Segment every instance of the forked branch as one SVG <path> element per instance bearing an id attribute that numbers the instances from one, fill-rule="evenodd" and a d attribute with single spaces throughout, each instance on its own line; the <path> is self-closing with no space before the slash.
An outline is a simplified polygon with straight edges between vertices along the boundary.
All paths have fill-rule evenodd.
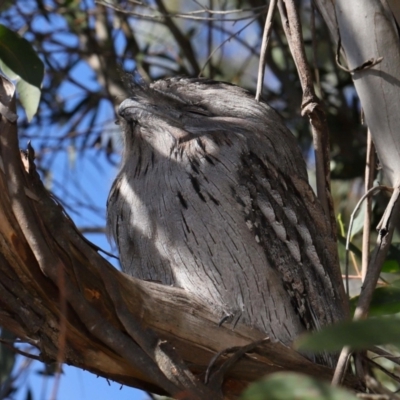
<path id="1" fill-rule="evenodd" d="M 97 250 L 78 231 L 63 209 L 45 189 L 35 169 L 32 149 L 20 156 L 14 115 L 9 106 L 12 97 L 5 92 L 0 96 L 3 104 L 1 111 L 0 136 L 2 166 L 0 176 L 0 324 L 40 350 L 41 360 L 56 361 L 59 353 L 60 320 L 65 317 L 65 362 L 127 385 L 158 393 L 167 393 L 180 398 L 194 399 L 199 398 L 236 398 L 249 383 L 269 373 L 280 370 L 305 371 L 311 375 L 329 379 L 333 371 L 329 368 L 312 363 L 293 350 L 278 343 L 266 342 L 252 350 L 252 357 L 242 357 L 225 370 L 222 389 L 203 384 L 205 373 L 212 357 L 226 348 L 246 346 L 265 337 L 263 333 L 239 324 L 234 331 L 229 327 L 218 327 L 219 315 L 215 315 L 211 307 L 181 289 L 133 279 L 119 272 L 98 254 Z M 60 303 L 60 287 L 62 283 L 65 296 L 66 312 Z M 345 383 L 354 388 L 358 383 L 350 377 Z M 219 360 L 218 369 L 223 363 L 227 360 Z"/>

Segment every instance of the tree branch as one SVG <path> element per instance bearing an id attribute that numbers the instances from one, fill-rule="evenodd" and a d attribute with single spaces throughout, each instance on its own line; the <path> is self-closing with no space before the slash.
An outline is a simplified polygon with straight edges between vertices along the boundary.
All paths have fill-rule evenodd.
<path id="1" fill-rule="evenodd" d="M 391 198 L 380 223 L 376 247 L 371 257 L 370 261 L 354 315 L 354 320 L 365 319 L 368 315 L 369 309 L 373 294 L 384 262 L 390 246 L 395 226 L 400 213 L 400 188 L 396 187 L 393 192 Z M 340 384 L 345 373 L 346 369 L 345 365 L 347 360 L 351 354 L 351 349 L 348 347 L 344 347 L 340 355 L 339 360 L 332 382 L 335 385 Z"/>
<path id="2" fill-rule="evenodd" d="M 180 48 L 184 53 L 188 61 L 192 68 L 192 73 L 195 77 L 200 73 L 200 69 L 190 41 L 188 38 L 183 35 L 174 22 L 168 15 L 167 9 L 166 9 L 162 0 L 156 0 L 156 3 L 160 11 L 164 17 L 164 22 L 174 37 Z"/>
<path id="3" fill-rule="evenodd" d="M 330 220 L 333 235 L 336 239 L 336 222 L 334 213 L 333 202 L 330 190 L 330 160 L 329 131 L 324 113 L 320 102 L 315 93 L 311 71 L 306 58 L 301 29 L 300 19 L 295 5 L 293 0 L 279 0 L 278 4 L 283 26 L 293 58 L 295 62 L 303 91 L 302 111 L 302 115 L 308 115 L 311 124 L 315 153 L 317 194 L 322 205 L 326 215 Z"/>
<path id="4" fill-rule="evenodd" d="M 366 198 L 363 233 L 362 246 L 362 281 L 366 280 L 365 279 L 366 273 L 370 258 L 370 244 L 371 222 L 372 204 L 372 200 L 371 196 Z M 375 148 L 372 139 L 371 133 L 368 129 L 367 140 L 367 151 L 365 173 L 365 192 L 367 192 L 373 187 L 373 183 L 375 171 Z"/>
<path id="5" fill-rule="evenodd" d="M 182 289 L 136 280 L 114 269 L 80 233 L 63 209 L 45 189 L 32 162 L 32 151 L 22 155 L 21 163 L 16 133 L 16 125 L 3 115 L 13 114 L 5 103 L 0 124 L 0 139 L 3 168 L 0 172 L 0 309 L 0 324 L 40 350 L 42 360 L 55 361 L 59 353 L 60 320 L 65 316 L 65 362 L 127 385 L 158 393 L 167 393 L 191 399 L 200 398 L 220 399 L 219 389 L 205 386 L 202 381 L 209 362 L 215 354 L 227 348 L 246 346 L 265 337 L 263 333 L 240 324 L 234 329 L 218 326 L 220 316 L 213 314 L 212 307 L 187 293 Z M 266 342 L 252 350 L 252 357 L 241 357 L 237 362 L 222 369 L 225 373 L 222 390 L 225 399 L 236 398 L 249 383 L 269 373 L 280 370 L 305 371 L 311 375 L 329 380 L 333 372 L 330 368 L 314 364 L 295 351 L 278 343 Z M 66 311 L 61 310 L 59 273 L 63 274 Z M 357 379 L 349 377 L 345 382 L 349 387 L 357 387 Z"/>
<path id="6" fill-rule="evenodd" d="M 271 0 L 269 7 L 268 12 L 266 19 L 265 24 L 263 35 L 262 44 L 260 52 L 260 56 L 258 74 L 257 83 L 257 87 L 255 99 L 259 101 L 262 94 L 262 89 L 264 81 L 265 63 L 267 49 L 269 41 L 271 35 L 272 25 L 272 19 L 276 8 L 277 0 Z"/>

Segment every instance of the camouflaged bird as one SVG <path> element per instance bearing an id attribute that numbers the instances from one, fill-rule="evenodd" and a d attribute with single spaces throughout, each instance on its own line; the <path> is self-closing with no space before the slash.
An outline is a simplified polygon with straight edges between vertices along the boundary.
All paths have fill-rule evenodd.
<path id="1" fill-rule="evenodd" d="M 251 93 L 234 85 L 203 79 L 173 78 L 158 81 L 152 84 L 134 84 L 131 98 L 124 100 L 118 110 L 124 138 L 124 150 L 121 168 L 110 192 L 107 207 L 108 228 L 117 243 L 123 270 L 134 277 L 180 287 L 213 305 L 215 312 L 264 331 L 273 339 L 288 344 L 305 330 L 313 330 L 343 319 L 344 292 L 337 266 L 336 251 L 328 222 L 308 182 L 304 160 L 295 139 L 276 112 L 265 103 L 255 101 Z"/>

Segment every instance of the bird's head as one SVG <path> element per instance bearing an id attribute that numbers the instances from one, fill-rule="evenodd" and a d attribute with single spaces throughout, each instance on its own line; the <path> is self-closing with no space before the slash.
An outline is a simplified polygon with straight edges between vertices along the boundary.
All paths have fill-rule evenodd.
<path id="1" fill-rule="evenodd" d="M 121 103 L 118 110 L 122 127 L 124 132 L 125 150 L 124 160 L 132 158 L 139 148 L 141 153 L 147 148 L 167 157 L 183 143 L 188 143 L 199 138 L 217 143 L 222 136 L 226 142 L 243 141 L 252 141 L 245 146 L 261 146 L 265 151 L 270 153 L 270 158 L 278 164 L 283 161 L 278 158 L 287 154 L 286 147 L 293 147 L 301 157 L 295 138 L 285 127 L 280 116 L 264 102 L 257 102 L 252 94 L 244 89 L 228 83 L 218 82 L 203 78 L 171 78 L 157 81 L 149 85 L 145 84 L 135 84 L 132 89 L 132 96 Z M 185 144 L 184 150 L 189 149 L 194 148 Z"/>

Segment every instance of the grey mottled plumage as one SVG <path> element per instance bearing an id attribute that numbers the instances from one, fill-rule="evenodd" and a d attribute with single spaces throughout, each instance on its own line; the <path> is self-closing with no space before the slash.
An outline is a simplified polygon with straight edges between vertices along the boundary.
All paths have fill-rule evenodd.
<path id="1" fill-rule="evenodd" d="M 156 82 L 150 85 L 135 85 L 131 99 L 124 100 L 119 108 L 125 143 L 121 169 L 110 192 L 107 209 L 109 229 L 118 246 L 123 270 L 132 276 L 181 287 L 213 304 L 217 313 L 238 317 L 245 323 L 264 331 L 272 338 L 287 344 L 305 330 L 315 329 L 343 318 L 341 279 L 335 270 L 335 245 L 331 238 L 328 223 L 308 183 L 305 164 L 295 139 L 284 125 L 279 115 L 265 103 L 255 101 L 247 91 L 233 85 L 200 79 L 173 78 Z"/>

